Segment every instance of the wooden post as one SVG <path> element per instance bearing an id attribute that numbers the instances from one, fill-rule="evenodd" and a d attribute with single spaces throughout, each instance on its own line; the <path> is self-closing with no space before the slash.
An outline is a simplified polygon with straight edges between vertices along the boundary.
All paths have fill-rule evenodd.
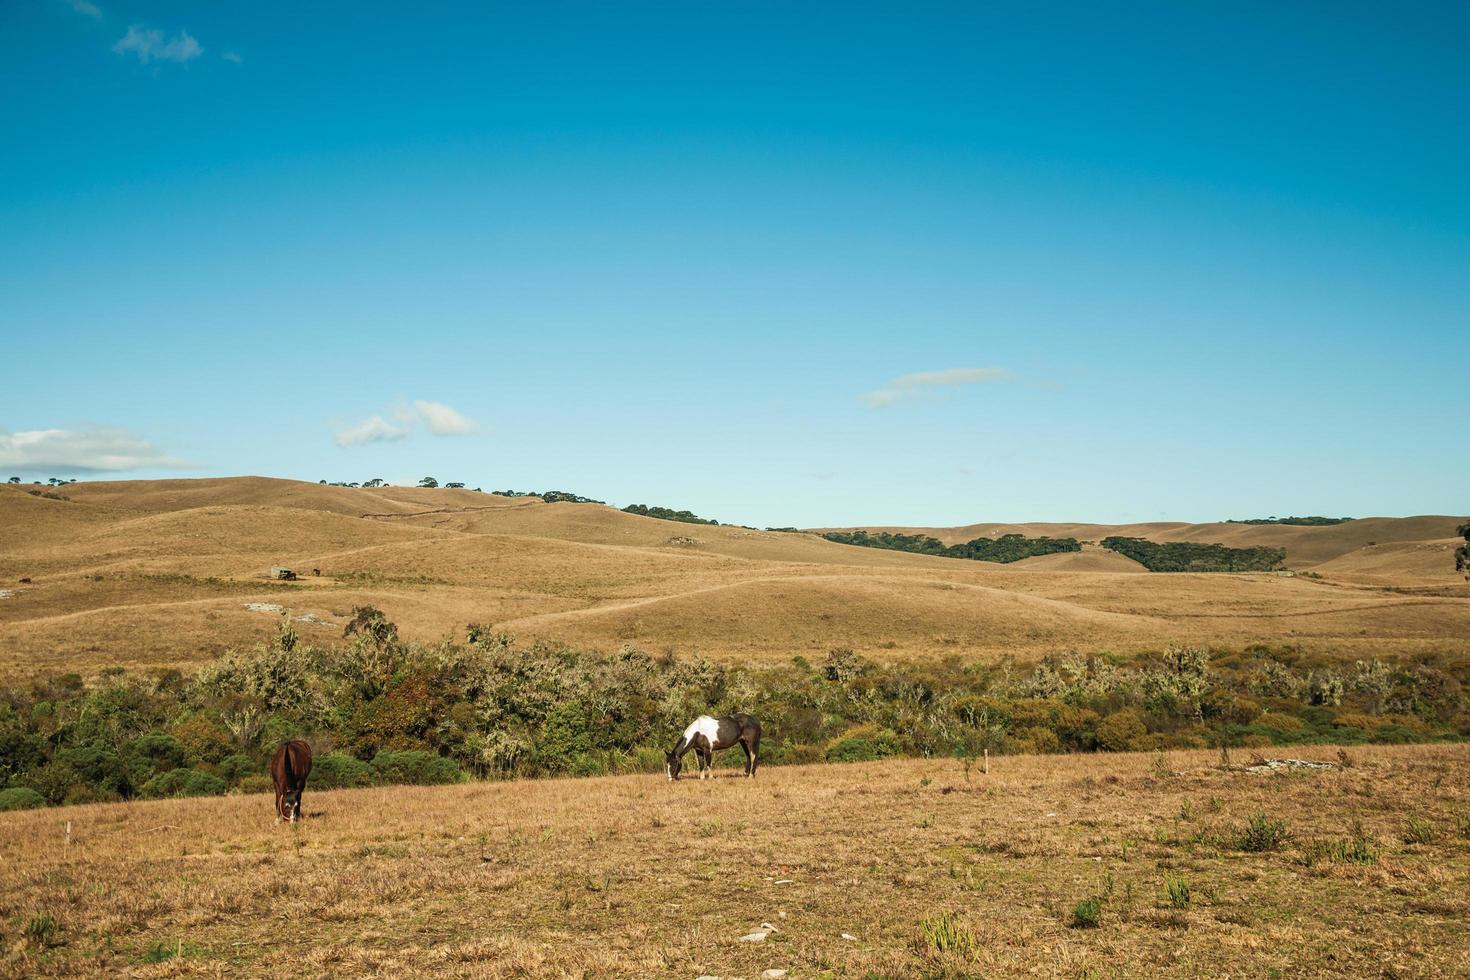
<path id="1" fill-rule="evenodd" d="M 989 770 L 988 755 L 988 747 L 983 750 L 983 768 L 982 770 L 983 774 L 988 775 Z"/>

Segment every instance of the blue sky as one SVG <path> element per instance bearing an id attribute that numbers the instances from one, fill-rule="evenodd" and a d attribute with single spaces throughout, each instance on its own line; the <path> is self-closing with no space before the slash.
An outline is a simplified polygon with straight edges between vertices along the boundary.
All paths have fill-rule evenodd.
<path id="1" fill-rule="evenodd" d="M 25 0 L 0 5 L 0 475 L 105 478 L 252 473 L 315 480 L 460 480 L 483 488 L 566 489 L 615 502 L 662 504 L 751 525 L 955 524 L 986 520 L 1199 520 L 1267 515 L 1465 513 L 1470 472 L 1465 346 L 1470 330 L 1470 6 L 1455 4 L 788 4 L 253 5 Z"/>

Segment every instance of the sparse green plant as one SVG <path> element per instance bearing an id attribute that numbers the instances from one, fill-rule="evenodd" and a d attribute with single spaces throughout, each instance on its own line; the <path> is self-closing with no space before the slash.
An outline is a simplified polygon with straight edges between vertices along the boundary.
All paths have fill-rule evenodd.
<path id="1" fill-rule="evenodd" d="M 1165 891 L 1170 904 L 1174 908 L 1180 910 L 1189 908 L 1192 902 L 1192 891 L 1188 880 L 1183 877 L 1165 877 Z"/>
<path id="2" fill-rule="evenodd" d="M 1406 817 L 1401 836 L 1405 844 L 1428 844 L 1437 840 L 1440 834 L 1438 826 L 1432 821 L 1418 814 L 1412 813 Z"/>
<path id="3" fill-rule="evenodd" d="M 55 917 L 49 912 L 43 912 L 32 916 L 28 921 L 25 928 L 25 936 L 28 942 L 44 948 L 48 948 L 59 945 L 59 924 Z"/>
<path id="4" fill-rule="evenodd" d="M 953 911 L 920 921 L 921 947 L 932 953 L 941 956 L 956 956 L 966 959 L 974 959 L 980 947 L 980 943 L 972 929 L 960 921 L 959 913 Z"/>
<path id="5" fill-rule="evenodd" d="M 1309 867 L 1322 862 L 1349 864 L 1377 864 L 1379 857 L 1379 850 L 1375 841 L 1364 829 L 1361 821 L 1354 821 L 1347 837 L 1342 838 L 1310 841 L 1303 849 L 1303 862 Z"/>
<path id="6" fill-rule="evenodd" d="M 1157 752 L 1153 755 L 1150 772 L 1153 778 L 1157 780 L 1166 780 L 1172 776 L 1172 771 L 1169 766 L 1166 758 L 1162 752 Z"/>
<path id="7" fill-rule="evenodd" d="M 169 960 L 188 958 L 197 956 L 202 952 L 198 946 L 180 939 L 171 943 L 159 942 L 150 947 L 141 959 L 144 964 L 153 964 L 165 962 Z"/>
<path id="8" fill-rule="evenodd" d="M 1272 819 L 1265 814 L 1259 812 L 1249 816 L 1245 825 L 1237 829 L 1234 842 L 1236 849 L 1247 852 L 1266 852 L 1279 850 L 1291 836 L 1285 821 Z"/>
<path id="9" fill-rule="evenodd" d="M 1179 820 L 1187 822 L 1193 819 L 1194 815 L 1191 802 L 1190 800 L 1186 799 L 1181 803 L 1178 815 Z"/>

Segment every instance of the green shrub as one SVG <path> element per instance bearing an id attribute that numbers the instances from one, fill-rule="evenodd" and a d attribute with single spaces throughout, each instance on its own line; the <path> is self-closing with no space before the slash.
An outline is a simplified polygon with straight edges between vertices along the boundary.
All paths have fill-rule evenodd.
<path id="1" fill-rule="evenodd" d="M 1126 751 L 1133 747 L 1136 741 L 1148 733 L 1141 711 L 1135 708 L 1125 708 L 1106 717 L 1099 722 L 1096 729 L 1096 736 L 1099 747 L 1111 751 Z"/>
<path id="2" fill-rule="evenodd" d="M 900 749 L 896 734 L 889 729 L 869 734 L 867 729 L 861 729 L 836 740 L 827 748 L 825 755 L 826 761 L 835 763 L 872 761 L 897 755 Z"/>
<path id="3" fill-rule="evenodd" d="M 236 790 L 243 794 L 249 794 L 273 792 L 274 786 L 273 779 L 266 773 L 252 773 L 241 778 L 236 785 Z"/>
<path id="4" fill-rule="evenodd" d="M 154 777 L 144 784 L 139 794 L 145 798 L 169 798 L 214 795 L 220 795 L 226 792 L 227 785 L 224 780 L 216 776 L 193 769 L 178 768 Z"/>
<path id="5" fill-rule="evenodd" d="M 134 780 L 139 783 L 144 783 L 156 775 L 186 767 L 186 753 L 179 741 L 171 735 L 160 733 L 149 733 L 135 740 L 128 748 L 126 753 L 129 770 Z"/>
<path id="6" fill-rule="evenodd" d="M 359 787 L 371 785 L 374 779 L 374 767 L 351 756 L 333 753 L 316 757 L 308 780 L 310 787 L 318 789 L 333 789 Z"/>
<path id="7" fill-rule="evenodd" d="M 46 799 L 33 789 L 26 787 L 11 787 L 0 791 L 0 812 L 7 811 L 29 809 L 46 805 Z"/>
<path id="8" fill-rule="evenodd" d="M 220 775 L 231 783 L 237 783 L 248 776 L 262 773 L 262 766 L 250 756 L 242 753 L 236 753 L 227 756 L 221 760 L 219 765 Z"/>
<path id="9" fill-rule="evenodd" d="M 74 770 L 78 779 L 113 796 L 129 796 L 133 791 L 134 780 L 129 773 L 130 766 L 114 752 L 92 746 L 59 749 L 54 758 Z"/>
<path id="10" fill-rule="evenodd" d="M 459 782 L 462 777 L 461 769 L 454 761 L 429 752 L 417 751 L 380 752 L 373 759 L 371 765 L 380 783 L 428 785 Z"/>
<path id="11" fill-rule="evenodd" d="M 0 773 L 22 773 L 41 766 L 46 762 L 45 748 L 47 742 L 38 735 L 12 730 L 0 732 Z"/>
<path id="12" fill-rule="evenodd" d="M 1072 928 L 1097 928 L 1101 923 L 1103 907 L 1103 900 L 1101 896 L 1092 896 L 1076 903 L 1073 908 L 1070 924 Z"/>
<path id="13" fill-rule="evenodd" d="M 1279 850 L 1289 838 L 1290 834 L 1285 822 L 1271 819 L 1263 813 L 1257 813 L 1249 816 L 1245 825 L 1237 829 L 1235 836 L 1235 845 L 1238 850 L 1249 852 L 1265 852 Z"/>
<path id="14" fill-rule="evenodd" d="M 201 762 L 219 763 L 229 754 L 232 746 L 228 733 L 217 723 L 202 715 L 195 715 L 173 726 L 172 733 L 182 748 L 189 764 L 196 765 Z"/>
<path id="15" fill-rule="evenodd" d="M 23 784 L 41 795 L 50 804 L 55 805 L 63 803 L 69 790 L 74 786 L 83 783 L 81 775 L 70 765 L 60 759 L 53 759 L 44 765 L 25 774 L 22 778 Z"/>

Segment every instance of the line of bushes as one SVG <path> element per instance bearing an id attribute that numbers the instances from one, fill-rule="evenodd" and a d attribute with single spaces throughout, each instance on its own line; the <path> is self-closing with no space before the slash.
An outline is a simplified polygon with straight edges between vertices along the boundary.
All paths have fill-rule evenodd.
<path id="1" fill-rule="evenodd" d="M 685 523 L 707 525 L 717 525 L 721 523 L 716 520 L 702 518 L 687 510 L 676 510 L 660 506 L 652 506 L 641 504 L 632 504 L 621 509 L 626 513 L 666 520 Z"/>
<path id="2" fill-rule="evenodd" d="M 1263 547 L 1233 548 L 1218 544 L 1183 542 L 1158 543 L 1137 537 L 1109 536 L 1101 542 L 1103 547 L 1137 561 L 1151 572 L 1230 572 L 1273 571 L 1282 568 L 1286 555 L 1284 549 Z"/>
<path id="3" fill-rule="evenodd" d="M 1230 523 L 1250 525 L 1282 525 L 1305 526 L 1330 526 L 1352 521 L 1356 518 L 1348 517 L 1306 516 L 1302 517 L 1290 516 L 1281 518 L 1276 517 L 1238 520 L 1230 519 L 1225 522 Z"/>
<path id="4" fill-rule="evenodd" d="M 307 737 L 317 753 L 310 785 L 320 788 L 501 778 L 662 771 L 664 750 L 697 714 L 750 711 L 763 722 L 765 764 L 863 761 L 891 757 L 1016 752 L 1076 752 L 1309 743 L 1396 743 L 1470 738 L 1470 663 L 1428 657 L 1393 663 L 1372 660 L 1346 665 L 1284 647 L 1221 651 L 1179 648 L 1128 657 L 1061 655 L 1024 667 L 1008 662 L 981 664 L 954 657 L 924 662 L 878 663 L 842 649 L 815 665 L 800 657 L 772 666 L 725 666 L 626 649 L 610 656 L 542 646 L 520 647 L 506 637 L 473 626 L 468 642 L 421 646 L 401 642 L 392 624 L 377 609 L 357 609 L 343 646 L 306 646 L 286 621 L 273 641 L 252 651 L 230 653 L 190 678 L 174 671 L 143 675 L 112 671 L 90 684 L 66 674 L 0 690 L 0 808 L 268 790 L 267 759 L 285 738 Z"/>
<path id="5" fill-rule="evenodd" d="M 971 560 L 1006 563 L 1046 554 L 1081 551 L 1081 544 L 1074 538 L 1029 537 L 1019 534 L 1007 534 L 995 539 L 981 537 L 959 544 L 947 546 L 933 536 L 856 530 L 826 532 L 822 537 L 837 543 Z"/>

